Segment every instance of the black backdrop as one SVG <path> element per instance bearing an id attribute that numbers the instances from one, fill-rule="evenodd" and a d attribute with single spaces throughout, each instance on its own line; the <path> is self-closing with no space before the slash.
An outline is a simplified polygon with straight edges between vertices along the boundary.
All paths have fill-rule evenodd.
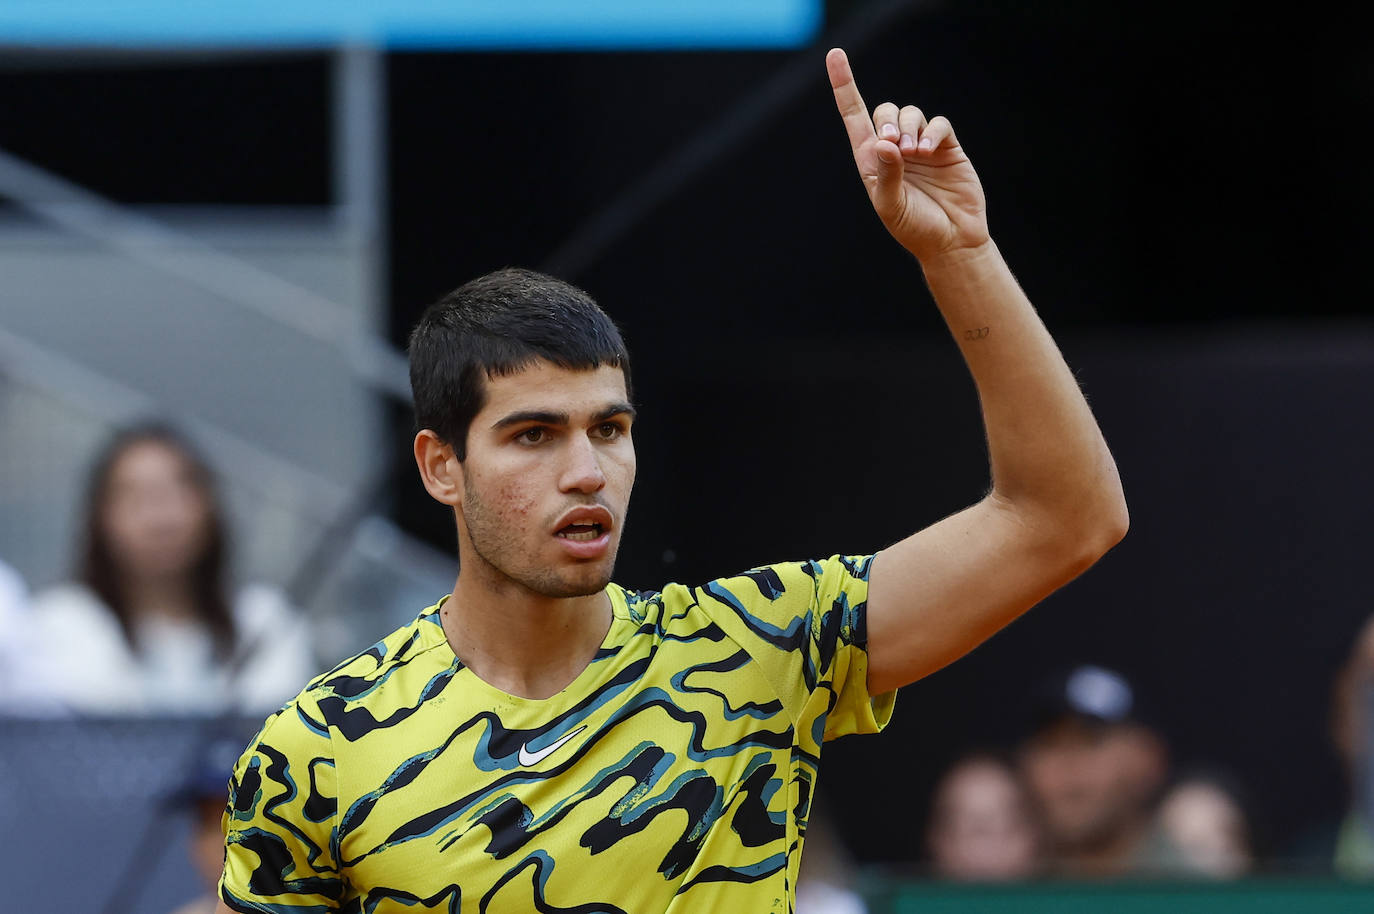
<path id="1" fill-rule="evenodd" d="M 1125 669 L 1163 718 L 1178 757 L 1233 766 L 1255 793 L 1278 846 L 1335 812 L 1343 791 L 1324 734 L 1329 677 L 1359 619 L 1371 609 L 1361 561 L 1368 552 L 1374 343 L 1367 262 L 1372 175 L 1361 138 L 1374 107 L 1370 35 L 1311 6 L 1240 18 L 1206 4 L 1125 12 L 1086 4 L 983 3 L 911 6 L 851 52 L 867 101 L 910 100 L 951 117 L 987 188 L 994 234 L 1084 382 L 1119 458 L 1133 506 L 1133 533 L 1104 563 L 964 661 L 904 693 L 891 734 L 831 746 L 823 789 L 862 797 L 839 807 L 845 834 L 868 859 L 907 857 L 933 772 L 964 746 L 1013 738 L 1026 684 L 1061 662 L 1096 659 Z M 469 277 L 504 264 L 541 265 L 605 205 L 721 125 L 736 139 L 710 158 L 677 162 L 661 202 L 573 273 L 623 325 L 635 356 L 641 475 L 619 577 L 633 587 L 697 579 L 780 558 L 873 549 L 978 497 L 986 476 L 972 388 L 909 262 L 869 213 L 828 94 L 819 47 L 808 51 L 815 77 L 762 113 L 737 107 L 798 56 L 780 52 L 398 54 L 388 58 L 391 336 L 399 343 L 425 303 Z M 0 143 L 119 199 L 145 203 L 317 203 L 329 200 L 329 70 L 322 55 L 0 70 Z M 407 472 L 399 473 L 390 507 L 407 527 L 448 549 L 453 533 Z M 871 13 L 866 3 L 831 3 L 830 28 Z M 397 408 L 395 449 L 407 451 L 408 417 Z"/>

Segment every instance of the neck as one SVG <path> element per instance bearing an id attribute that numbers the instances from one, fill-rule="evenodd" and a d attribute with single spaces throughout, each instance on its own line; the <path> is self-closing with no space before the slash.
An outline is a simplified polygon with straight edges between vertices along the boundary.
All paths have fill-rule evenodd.
<path id="1" fill-rule="evenodd" d="M 1131 827 L 1120 829 L 1113 835 L 1090 845 L 1062 849 L 1058 855 L 1058 868 L 1063 875 L 1079 878 L 1097 878 L 1121 875 L 1132 865 L 1132 854 L 1143 839 L 1148 824 L 1136 821 Z"/>
<path id="2" fill-rule="evenodd" d="M 124 592 L 133 617 L 159 616 L 174 619 L 194 619 L 198 618 L 193 590 L 189 582 L 182 576 L 133 578 L 124 584 Z"/>
<path id="3" fill-rule="evenodd" d="M 563 598 L 543 596 L 508 578 L 492 579 L 478 573 L 464 572 L 457 577 L 452 596 L 440 612 L 446 638 L 459 659 L 485 682 L 509 694 L 528 699 L 547 699 L 570 684 L 596 655 L 610 625 L 612 614 L 609 594 L 604 591 L 580 597 Z M 464 569 L 478 563 L 463 563 Z"/>

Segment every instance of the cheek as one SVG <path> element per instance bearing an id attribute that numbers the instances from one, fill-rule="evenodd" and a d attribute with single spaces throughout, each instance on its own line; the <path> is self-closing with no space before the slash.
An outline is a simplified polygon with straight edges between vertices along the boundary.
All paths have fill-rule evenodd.
<path id="1" fill-rule="evenodd" d="M 147 543 L 150 538 L 145 513 L 134 510 L 126 509 L 107 513 L 102 525 L 110 547 L 113 552 L 124 557 L 135 556 L 147 549 Z"/>
<path id="2" fill-rule="evenodd" d="M 522 522 L 528 519 L 533 513 L 533 502 L 528 493 L 518 484 L 509 484 L 499 489 L 497 495 L 500 513 L 515 522 Z"/>
<path id="3" fill-rule="evenodd" d="M 500 523 L 513 526 L 521 524 L 534 514 L 535 502 L 527 482 L 517 475 L 500 478 L 475 477 L 471 479 L 471 486 L 467 489 L 466 498 L 468 513 L 479 512 Z"/>
<path id="4" fill-rule="evenodd" d="M 612 477 L 616 486 L 622 491 L 628 493 L 633 486 L 635 479 L 637 467 L 636 455 L 632 447 L 627 447 L 625 453 L 616 455 L 608 464 L 608 476 Z"/>

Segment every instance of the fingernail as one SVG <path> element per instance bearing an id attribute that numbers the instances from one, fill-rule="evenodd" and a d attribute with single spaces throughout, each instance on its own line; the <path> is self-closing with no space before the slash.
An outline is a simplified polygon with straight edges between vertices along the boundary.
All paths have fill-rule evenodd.
<path id="1" fill-rule="evenodd" d="M 886 124 L 882 126 L 880 133 L 881 137 L 885 139 L 892 139 L 898 136 L 898 131 L 895 125 L 890 124 Z"/>
<path id="2" fill-rule="evenodd" d="M 900 148 L 907 150 L 914 148 L 915 144 L 914 139 L 908 134 L 901 135 Z"/>
<path id="3" fill-rule="evenodd" d="M 930 138 L 922 138 L 919 144 L 920 149 L 929 151 L 933 149 L 935 144 Z"/>

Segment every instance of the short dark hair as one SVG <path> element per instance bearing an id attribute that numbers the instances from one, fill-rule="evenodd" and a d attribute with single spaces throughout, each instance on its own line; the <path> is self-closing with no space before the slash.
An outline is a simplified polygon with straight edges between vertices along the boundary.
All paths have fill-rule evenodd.
<path id="1" fill-rule="evenodd" d="M 585 291 L 553 277 L 527 269 L 505 268 L 471 280 L 428 307 L 409 337 L 410 376 L 417 429 L 430 429 L 453 448 L 459 460 L 465 459 L 467 433 L 472 420 L 485 403 L 484 379 L 516 373 L 540 358 L 562 368 L 590 370 L 606 365 L 622 369 L 628 394 L 630 386 L 629 356 L 618 328 Z"/>

